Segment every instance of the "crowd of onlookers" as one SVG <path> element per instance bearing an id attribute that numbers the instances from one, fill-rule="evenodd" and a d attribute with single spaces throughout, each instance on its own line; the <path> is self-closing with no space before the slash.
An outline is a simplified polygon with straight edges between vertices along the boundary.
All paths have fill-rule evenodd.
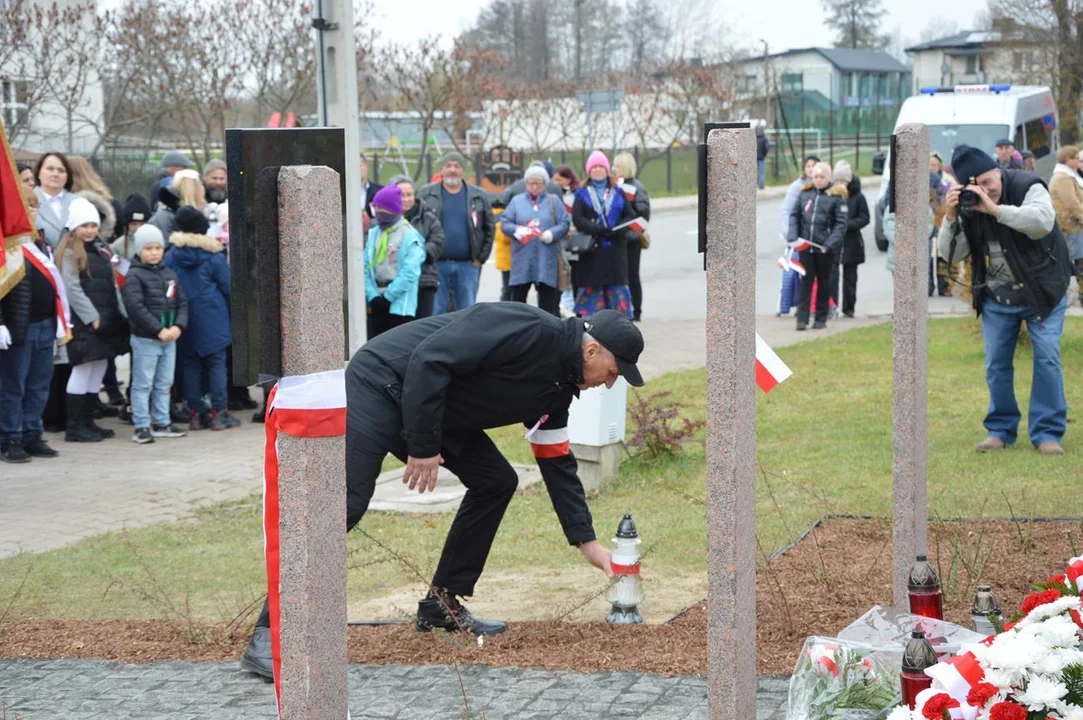
<path id="1" fill-rule="evenodd" d="M 790 308 L 796 308 L 797 330 L 805 330 L 812 315 L 815 329 L 825 328 L 827 320 L 839 316 L 854 317 L 857 292 L 858 266 L 867 260 L 861 230 L 870 223 L 871 215 L 859 181 L 846 160 L 839 161 L 834 168 L 811 155 L 805 159 L 803 173 L 790 186 L 783 202 L 780 227 L 790 246 L 785 253 L 779 315 L 788 314 Z M 1048 185 L 1059 225 L 1068 244 L 1078 282 L 1080 301 L 1083 305 L 1083 154 L 1077 146 L 1063 146 L 1057 153 L 1057 164 Z M 951 296 L 953 284 L 968 289 L 964 263 L 948 263 L 934 248 L 934 239 L 942 225 L 947 194 L 957 182 L 941 154 L 932 151 L 929 160 L 929 295 Z M 1018 151 L 1010 139 L 1002 139 L 996 144 L 994 160 L 999 169 L 1035 172 L 1035 154 L 1029 150 Z M 895 213 L 885 205 L 891 187 L 879 201 L 884 204 L 883 231 L 888 243 L 886 263 L 888 271 L 894 270 Z M 800 240 L 811 241 L 807 248 Z"/>
<path id="2" fill-rule="evenodd" d="M 230 386 L 228 369 L 232 339 L 230 329 L 229 227 L 225 164 L 213 159 L 198 173 L 183 153 L 167 152 L 148 198 L 134 192 L 122 202 L 114 197 L 88 160 L 48 151 L 32 166 L 17 167 L 36 236 L 23 243 L 26 276 L 0 301 L 0 459 L 18 463 L 57 455 L 42 433 L 63 431 L 66 442 L 99 442 L 116 434 L 96 423 L 103 417 L 118 417 L 133 425 L 132 441 L 142 444 L 185 435 L 190 430 L 224 430 L 240 425 L 230 410 L 256 409 L 247 388 Z M 122 393 L 116 359 L 130 354 L 128 386 Z"/>
<path id="3" fill-rule="evenodd" d="M 165 153 L 158 176 L 146 196 L 136 192 L 119 201 L 86 159 L 49 151 L 18 171 L 36 235 L 23 244 L 26 277 L 0 301 L 0 460 L 19 463 L 57 455 L 42 433 L 63 431 L 66 442 L 99 442 L 116 434 L 95 421 L 110 416 L 132 424 L 132 440 L 140 445 L 202 429 L 223 430 L 240 425 L 234 411 L 258 408 L 246 388 L 231 384 L 229 216 L 226 163 L 212 158 L 198 171 L 182 152 Z M 585 316 L 607 307 L 639 320 L 644 299 L 639 278 L 640 252 L 650 244 L 646 228 L 633 220 L 650 220 L 650 199 L 636 176 L 635 157 L 626 153 L 611 159 L 598 150 L 587 159 L 583 178 L 568 165 L 532 164 L 521 179 L 496 197 L 465 180 L 463 155 L 446 153 L 432 182 L 418 188 L 412 179 L 398 175 L 385 187 L 368 179 L 365 159 L 361 159 L 369 338 L 410 320 L 468 307 L 476 303 L 481 269 L 494 251 L 503 286 L 501 300 L 525 302 L 532 287 L 540 307 L 558 317 Z M 117 374 L 117 358 L 130 354 L 126 387 Z"/>
<path id="4" fill-rule="evenodd" d="M 502 300 L 524 302 L 533 287 L 539 307 L 556 316 L 586 316 L 606 307 L 640 319 L 643 299 L 639 273 L 640 252 L 649 245 L 649 235 L 630 224 L 639 217 L 649 221 L 650 201 L 644 186 L 635 178 L 637 167 L 632 154 L 618 154 L 612 163 L 605 154 L 597 150 L 588 157 L 583 179 L 570 166 L 537 161 L 527 168 L 523 177 L 494 199 L 483 188 L 465 182 L 465 158 L 455 151 L 442 156 L 434 181 L 419 188 L 406 176 L 395 176 L 385 188 L 367 178 L 367 165 L 362 157 L 362 181 L 366 230 L 365 259 L 369 338 L 410 320 L 472 306 L 476 302 L 481 272 L 491 253 L 502 276 Z"/>

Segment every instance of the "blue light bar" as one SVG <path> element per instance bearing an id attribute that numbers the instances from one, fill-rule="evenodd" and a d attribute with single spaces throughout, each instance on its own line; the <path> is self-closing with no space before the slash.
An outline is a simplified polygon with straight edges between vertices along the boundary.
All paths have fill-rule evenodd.
<path id="1" fill-rule="evenodd" d="M 925 88 L 920 88 L 919 92 L 920 94 L 935 95 L 939 92 L 939 87 L 923 87 Z"/>
<path id="2" fill-rule="evenodd" d="M 1010 90 L 1012 86 L 1009 84 L 1001 84 L 997 85 L 991 85 L 989 89 L 994 93 L 1006 92 Z"/>

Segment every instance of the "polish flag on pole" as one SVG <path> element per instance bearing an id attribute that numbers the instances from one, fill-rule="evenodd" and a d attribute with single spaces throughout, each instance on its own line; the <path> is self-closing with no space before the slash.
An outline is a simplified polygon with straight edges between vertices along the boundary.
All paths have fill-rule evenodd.
<path id="1" fill-rule="evenodd" d="M 769 392 L 792 375 L 792 371 L 788 367 L 757 333 L 756 338 L 756 382 L 762 391 Z"/>
<path id="2" fill-rule="evenodd" d="M 799 239 L 788 242 L 788 246 L 795 251 L 802 251 L 811 248 L 816 248 L 822 251 L 826 251 L 826 246 L 806 240 L 807 239 L 798 238 Z"/>
<path id="3" fill-rule="evenodd" d="M 627 228 L 637 233 L 642 234 L 648 230 L 649 226 L 649 221 L 640 216 L 626 223 L 624 223 L 613 228 L 614 230 L 618 230 Z"/>
<path id="4" fill-rule="evenodd" d="M 280 538 L 279 472 L 277 449 L 279 432 L 295 437 L 331 437 L 344 435 L 346 428 L 346 398 L 343 369 L 321 373 L 281 378 L 273 389 L 268 399 L 265 428 L 264 489 L 263 519 L 268 586 L 268 606 L 270 621 L 275 697 L 280 717 L 281 699 L 281 659 Z"/>
<path id="5" fill-rule="evenodd" d="M 637 189 L 633 183 L 621 182 L 617 185 L 623 192 L 629 201 L 634 201 L 636 195 Z"/>
<path id="6" fill-rule="evenodd" d="M 791 270 L 797 273 L 801 276 L 805 276 L 806 272 L 805 266 L 793 257 L 784 256 L 779 258 L 776 264 L 781 270 Z"/>

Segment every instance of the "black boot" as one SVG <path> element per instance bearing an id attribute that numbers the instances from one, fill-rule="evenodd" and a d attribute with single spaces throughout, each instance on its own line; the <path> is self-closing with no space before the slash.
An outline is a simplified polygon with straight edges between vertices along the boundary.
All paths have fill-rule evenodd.
<path id="1" fill-rule="evenodd" d="M 100 435 L 104 439 L 114 438 L 115 434 L 115 430 L 100 427 L 94 422 L 95 416 L 94 410 L 95 406 L 108 407 L 101 403 L 97 393 L 87 393 L 85 416 L 86 426 L 92 431 Z M 117 408 L 109 408 L 112 412 L 112 416 L 116 416 L 117 412 Z"/>
<path id="2" fill-rule="evenodd" d="M 103 439 L 101 435 L 89 428 L 86 423 L 89 410 L 87 406 L 86 395 L 78 394 L 67 394 L 67 427 L 65 437 L 65 442 L 99 442 Z"/>
<path id="3" fill-rule="evenodd" d="M 251 636 L 240 664 L 243 669 L 269 680 L 273 680 L 272 650 L 270 628 L 257 626 Z"/>
<path id="4" fill-rule="evenodd" d="M 494 635 L 506 631 L 506 624 L 501 621 L 482 620 L 474 617 L 465 606 L 463 606 L 453 594 L 441 592 L 439 597 L 432 593 L 419 602 L 416 624 L 416 629 L 420 632 L 426 632 L 436 629 L 442 629 L 450 632 L 463 631 L 478 635 Z"/>
<path id="5" fill-rule="evenodd" d="M 108 405 L 102 402 L 98 393 L 90 393 L 91 399 L 92 419 L 98 419 L 106 417 L 117 417 L 119 414 L 119 408 L 112 405 Z"/>

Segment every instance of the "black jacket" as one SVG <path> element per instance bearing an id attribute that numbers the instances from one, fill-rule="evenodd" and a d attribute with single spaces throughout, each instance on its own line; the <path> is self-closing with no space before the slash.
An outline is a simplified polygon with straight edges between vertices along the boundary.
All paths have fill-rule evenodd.
<path id="1" fill-rule="evenodd" d="M 500 203 L 502 207 L 506 208 L 512 199 L 519 194 L 526 192 L 526 182 L 524 177 L 513 182 L 509 187 L 505 189 L 500 198 Z M 563 197 L 564 191 L 561 187 L 551 180 L 547 185 L 546 191 L 558 198 Z"/>
<path id="2" fill-rule="evenodd" d="M 757 133 L 756 137 L 757 147 L 757 161 L 761 161 L 765 160 L 771 147 L 769 141 L 764 133 Z"/>
<path id="3" fill-rule="evenodd" d="M 572 224 L 578 232 L 595 236 L 594 250 L 579 255 L 573 266 L 573 283 L 576 288 L 590 287 L 595 289 L 611 285 L 628 285 L 627 246 L 632 238 L 639 238 L 634 232 L 626 229 L 614 231 L 607 228 L 599 221 L 598 215 L 591 204 L 583 200 L 577 192 L 572 211 Z M 619 225 L 636 218 L 636 212 L 632 203 L 625 201 L 618 221 L 612 224 Z"/>
<path id="4" fill-rule="evenodd" d="M 362 400 L 365 357 L 374 357 L 400 380 L 384 388 L 402 408 L 403 435 L 409 455 L 421 458 L 460 453 L 466 439 L 478 432 L 515 423 L 531 428 L 541 421 L 533 450 L 555 509 L 570 544 L 596 539 L 575 459 L 567 445 L 567 411 L 582 382 L 582 320 L 575 318 L 563 321 L 535 307 L 518 303 L 482 303 L 461 311 L 417 320 L 391 330 L 369 341 L 352 359 L 346 372 L 347 423 L 358 430 L 371 423 Z"/>
<path id="5" fill-rule="evenodd" d="M 384 186 L 376 182 L 370 181 L 368 182 L 365 206 L 363 209 L 365 213 L 370 219 L 374 219 L 374 214 L 371 208 L 374 197 Z"/>
<path id="6" fill-rule="evenodd" d="M 632 203 L 633 216 L 643 217 L 646 220 L 650 221 L 651 211 L 651 205 L 648 193 L 644 185 L 636 178 L 626 178 L 623 182 L 634 186 L 636 190 Z M 640 245 L 641 238 L 639 233 L 629 232 L 627 238 L 630 244 Z"/>
<path id="7" fill-rule="evenodd" d="M 870 223 L 870 214 L 866 199 L 861 189 L 861 182 L 859 177 L 855 176 L 847 187 L 848 196 L 846 201 L 848 210 L 846 225 L 846 231 L 843 242 L 841 262 L 846 265 L 859 265 L 866 261 L 864 243 L 861 230 Z"/>
<path id="8" fill-rule="evenodd" d="M 187 325 L 187 303 L 175 272 L 164 265 L 164 260 L 156 265 L 148 265 L 137 259 L 133 261 L 126 278 L 123 294 L 132 334 L 139 337 L 157 339 L 160 331 L 175 325 L 183 330 Z M 173 289 L 173 297 L 168 297 L 171 281 Z"/>
<path id="9" fill-rule="evenodd" d="M 495 233 L 495 225 L 491 204 L 484 190 L 478 187 L 464 182 L 464 187 L 467 194 L 468 212 L 473 219 L 470 228 L 470 238 L 472 259 L 482 263 L 488 260 L 493 244 Z M 442 191 L 440 182 L 422 187 L 418 194 L 418 198 L 434 211 L 438 219 L 442 217 Z"/>
<path id="10" fill-rule="evenodd" d="M 437 288 L 439 284 L 439 277 L 436 263 L 443 251 L 445 236 L 438 215 L 421 201 L 417 200 L 413 208 L 405 214 L 407 220 L 422 236 L 425 240 L 426 258 L 422 267 L 419 288 Z"/>
<path id="11" fill-rule="evenodd" d="M 77 312 L 72 311 L 72 340 L 65 345 L 70 363 L 74 365 L 105 359 L 111 359 L 129 352 L 129 326 L 120 306 L 111 262 L 100 250 L 105 247 L 98 241 L 86 244 L 87 270 L 79 274 L 80 286 L 93 305 L 99 316 L 99 326 L 96 330 L 82 321 Z M 69 256 L 64 262 L 75 262 Z"/>
<path id="12" fill-rule="evenodd" d="M 848 208 L 846 201 L 846 190 L 838 186 L 830 186 L 822 190 L 817 190 L 810 182 L 801 193 L 791 215 L 788 237 L 791 241 L 800 238 L 825 247 L 832 253 L 840 250 L 847 227 Z M 825 252 L 813 246 L 810 251 L 814 254 Z"/>
<path id="13" fill-rule="evenodd" d="M 21 345 L 25 343 L 29 325 L 36 310 L 39 316 L 38 321 L 56 317 L 56 308 L 55 291 L 49 280 L 29 261 L 24 261 L 25 275 L 0 301 L 0 324 L 7 327 L 12 337 L 12 345 Z M 42 240 L 37 243 L 39 249 L 47 254 L 51 253 L 51 248 Z"/>
<path id="14" fill-rule="evenodd" d="M 1072 264 L 1067 245 L 1058 224 L 1054 222 L 1051 233 L 1036 241 L 1004 225 L 985 213 L 969 212 L 961 213 L 957 221 L 962 225 L 969 243 L 973 283 L 974 287 L 984 287 L 986 278 L 987 241 L 994 238 L 1000 242 L 1006 262 L 1016 280 L 1022 283 L 1027 305 L 1033 309 L 1039 321 L 1048 316 L 1056 305 L 1064 298 L 1072 276 Z M 1001 205 L 1021 206 L 1029 189 L 1036 183 L 1048 187 L 1039 176 L 1025 171 L 1003 170 Z M 986 292 L 974 292 L 973 302 L 979 316 Z"/>

